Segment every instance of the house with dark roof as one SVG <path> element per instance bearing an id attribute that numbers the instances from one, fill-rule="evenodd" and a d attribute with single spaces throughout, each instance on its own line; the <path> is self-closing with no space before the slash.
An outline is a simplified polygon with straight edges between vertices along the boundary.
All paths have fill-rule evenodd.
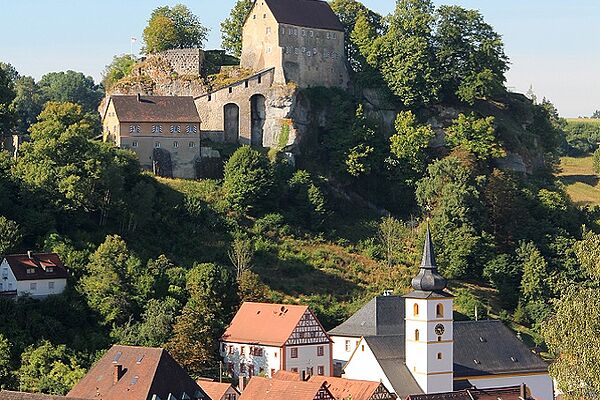
<path id="1" fill-rule="evenodd" d="M 283 370 L 310 375 L 330 376 L 332 374 L 331 341 L 327 333 L 308 306 L 244 302 L 221 338 L 221 354 L 228 371 L 233 378 L 244 377 L 249 378 L 258 375 L 271 377 L 277 370 Z"/>
<path id="2" fill-rule="evenodd" d="M 260 0 L 255 2 L 243 25 L 241 66 L 257 71 L 275 67 L 275 83 L 286 84 L 292 82 L 302 87 L 316 86 L 345 87 L 349 81 L 346 63 L 343 26 L 327 2 L 319 0 Z"/>
<path id="3" fill-rule="evenodd" d="M 72 398 L 113 400 L 212 400 L 172 357 L 166 350 L 159 348 L 114 345 L 70 391 L 66 397 Z"/>
<path id="4" fill-rule="evenodd" d="M 445 393 L 427 394 L 412 395 L 408 396 L 406 400 L 534 400 L 529 394 L 526 385 L 522 385 L 513 387 L 486 389 L 481 389 L 473 388 L 450 392 Z"/>
<path id="5" fill-rule="evenodd" d="M 38 393 L 16 392 L 17 391 L 0 390 L 0 400 L 88 400 L 84 399 L 69 397 L 54 395 L 50 395 Z"/>
<path id="6" fill-rule="evenodd" d="M 554 398 L 553 383 L 548 373 L 548 364 L 535 354 L 500 321 L 491 320 L 454 322 L 452 310 L 452 297 L 446 290 L 446 281 L 437 271 L 432 240 L 428 228 L 420 272 L 412 281 L 413 291 L 404 296 L 377 296 L 346 321 L 329 332 L 334 344 L 334 359 L 343 362 L 343 377 L 354 379 L 380 380 L 400 397 L 405 398 L 409 395 L 443 393 L 472 388 L 489 389 L 527 385 L 535 399 L 550 400 Z"/>
<path id="7" fill-rule="evenodd" d="M 29 252 L 25 254 L 6 255 L 0 263 L 0 296 L 30 296 L 36 298 L 41 298 L 62 293 L 66 289 L 68 274 L 67 269 L 62 262 L 59 256 L 55 253 L 37 253 Z"/>
<path id="8" fill-rule="evenodd" d="M 196 164 L 200 156 L 200 118 L 192 96 L 143 96 L 139 95 L 134 96 L 128 95 L 112 95 L 108 100 L 102 114 L 103 140 L 115 143 L 118 147 L 133 151 L 138 157 L 141 167 L 161 176 L 183 178 L 196 178 Z"/>
<path id="9" fill-rule="evenodd" d="M 328 389 L 326 383 L 303 381 L 293 381 L 263 378 L 255 376 L 251 378 L 247 386 L 242 393 L 239 400 L 336 400 Z"/>

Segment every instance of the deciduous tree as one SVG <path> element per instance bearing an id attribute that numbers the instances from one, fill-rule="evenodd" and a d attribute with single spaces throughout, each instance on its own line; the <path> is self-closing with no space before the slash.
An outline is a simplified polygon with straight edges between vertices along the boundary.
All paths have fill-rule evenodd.
<path id="1" fill-rule="evenodd" d="M 186 48 L 202 48 L 207 37 L 208 29 L 202 24 L 197 16 L 192 13 L 188 7 L 182 4 L 177 4 L 171 8 L 166 6 L 156 8 L 152 13 L 147 26 L 144 30 L 143 35 L 145 45 L 143 51 L 147 54 L 160 52 L 171 49 Z"/>
<path id="2" fill-rule="evenodd" d="M 493 157 L 501 157 L 505 155 L 505 152 L 498 143 L 495 134 L 494 117 L 479 118 L 473 113 L 467 115 L 460 113 L 457 119 L 453 120 L 453 124 L 446 130 L 446 141 L 451 147 L 461 146 L 476 156 L 479 160 L 486 160 Z"/>
<path id="3" fill-rule="evenodd" d="M 222 47 L 231 54 L 237 57 L 240 57 L 242 50 L 242 37 L 243 25 L 254 3 L 252 0 L 237 0 L 232 9 L 228 18 L 221 22 L 222 43 Z"/>
<path id="4" fill-rule="evenodd" d="M 69 102 L 79 104 L 85 112 L 91 112 L 96 113 L 101 100 L 104 94 L 100 87 L 94 81 L 92 77 L 86 76 L 82 73 L 69 70 L 65 72 L 52 72 L 42 76 L 38 84 L 41 91 L 46 101 L 61 102 Z"/>
<path id="5" fill-rule="evenodd" d="M 125 55 L 115 56 L 114 57 L 111 64 L 107 65 L 103 73 L 103 77 L 102 82 L 105 90 L 108 91 L 121 79 L 129 75 L 133 67 L 137 61 L 135 57 L 129 54 L 123 54 Z"/>

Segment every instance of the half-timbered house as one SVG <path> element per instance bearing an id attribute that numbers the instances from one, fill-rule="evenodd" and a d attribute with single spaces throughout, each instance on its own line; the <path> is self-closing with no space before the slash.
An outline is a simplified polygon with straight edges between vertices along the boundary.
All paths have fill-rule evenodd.
<path id="1" fill-rule="evenodd" d="M 235 378 L 240 376 L 251 377 L 259 374 L 270 377 L 279 369 L 299 373 L 303 371 L 307 375 L 331 376 L 332 372 L 332 341 L 312 311 L 306 306 L 244 302 L 221 339 L 221 353 L 228 371 Z"/>
<path id="2" fill-rule="evenodd" d="M 289 400 L 336 400 L 329 390 L 326 382 L 289 381 L 274 379 L 270 379 L 259 377 L 253 377 L 249 382 L 248 386 L 242 393 L 239 400 L 280 400 L 284 399 Z"/>

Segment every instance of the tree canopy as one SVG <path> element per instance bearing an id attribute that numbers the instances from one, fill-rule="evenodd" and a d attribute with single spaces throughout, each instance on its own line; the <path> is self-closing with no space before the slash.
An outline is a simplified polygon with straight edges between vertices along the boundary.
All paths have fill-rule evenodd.
<path id="1" fill-rule="evenodd" d="M 65 72 L 52 72 L 44 75 L 38 83 L 40 90 L 46 101 L 63 102 L 69 102 L 79 104 L 85 112 L 92 112 L 96 113 L 101 100 L 104 94 L 100 87 L 94 82 L 93 78 L 86 76 L 82 73 L 69 70 Z"/>
<path id="2" fill-rule="evenodd" d="M 198 17 L 192 13 L 188 7 L 182 4 L 178 4 L 172 7 L 165 6 L 156 8 L 152 13 L 147 25 L 143 32 L 144 44 L 143 51 L 147 54 L 156 53 L 171 49 L 194 48 L 203 48 L 205 42 L 207 38 L 208 30 L 200 21 Z"/>
<path id="3" fill-rule="evenodd" d="M 232 9 L 228 18 L 222 21 L 221 25 L 222 41 L 222 47 L 231 54 L 237 57 L 241 57 L 242 47 L 242 37 L 243 25 L 254 3 L 252 0 L 237 0 Z"/>

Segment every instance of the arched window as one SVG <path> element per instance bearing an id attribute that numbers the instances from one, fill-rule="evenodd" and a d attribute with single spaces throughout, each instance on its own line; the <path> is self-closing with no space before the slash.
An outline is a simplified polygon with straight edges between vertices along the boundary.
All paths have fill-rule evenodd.
<path id="1" fill-rule="evenodd" d="M 419 314 L 419 306 L 416 302 L 413 306 L 413 312 L 414 316 L 418 316 Z"/>
<path id="2" fill-rule="evenodd" d="M 437 359 L 440 360 L 442 359 L 442 353 L 437 353 Z"/>
<path id="3" fill-rule="evenodd" d="M 443 318 L 444 314 L 444 309 L 443 304 L 437 304 L 436 307 L 436 317 L 439 318 Z"/>
<path id="4" fill-rule="evenodd" d="M 415 331 L 415 341 L 419 341 L 419 331 L 417 328 Z"/>

